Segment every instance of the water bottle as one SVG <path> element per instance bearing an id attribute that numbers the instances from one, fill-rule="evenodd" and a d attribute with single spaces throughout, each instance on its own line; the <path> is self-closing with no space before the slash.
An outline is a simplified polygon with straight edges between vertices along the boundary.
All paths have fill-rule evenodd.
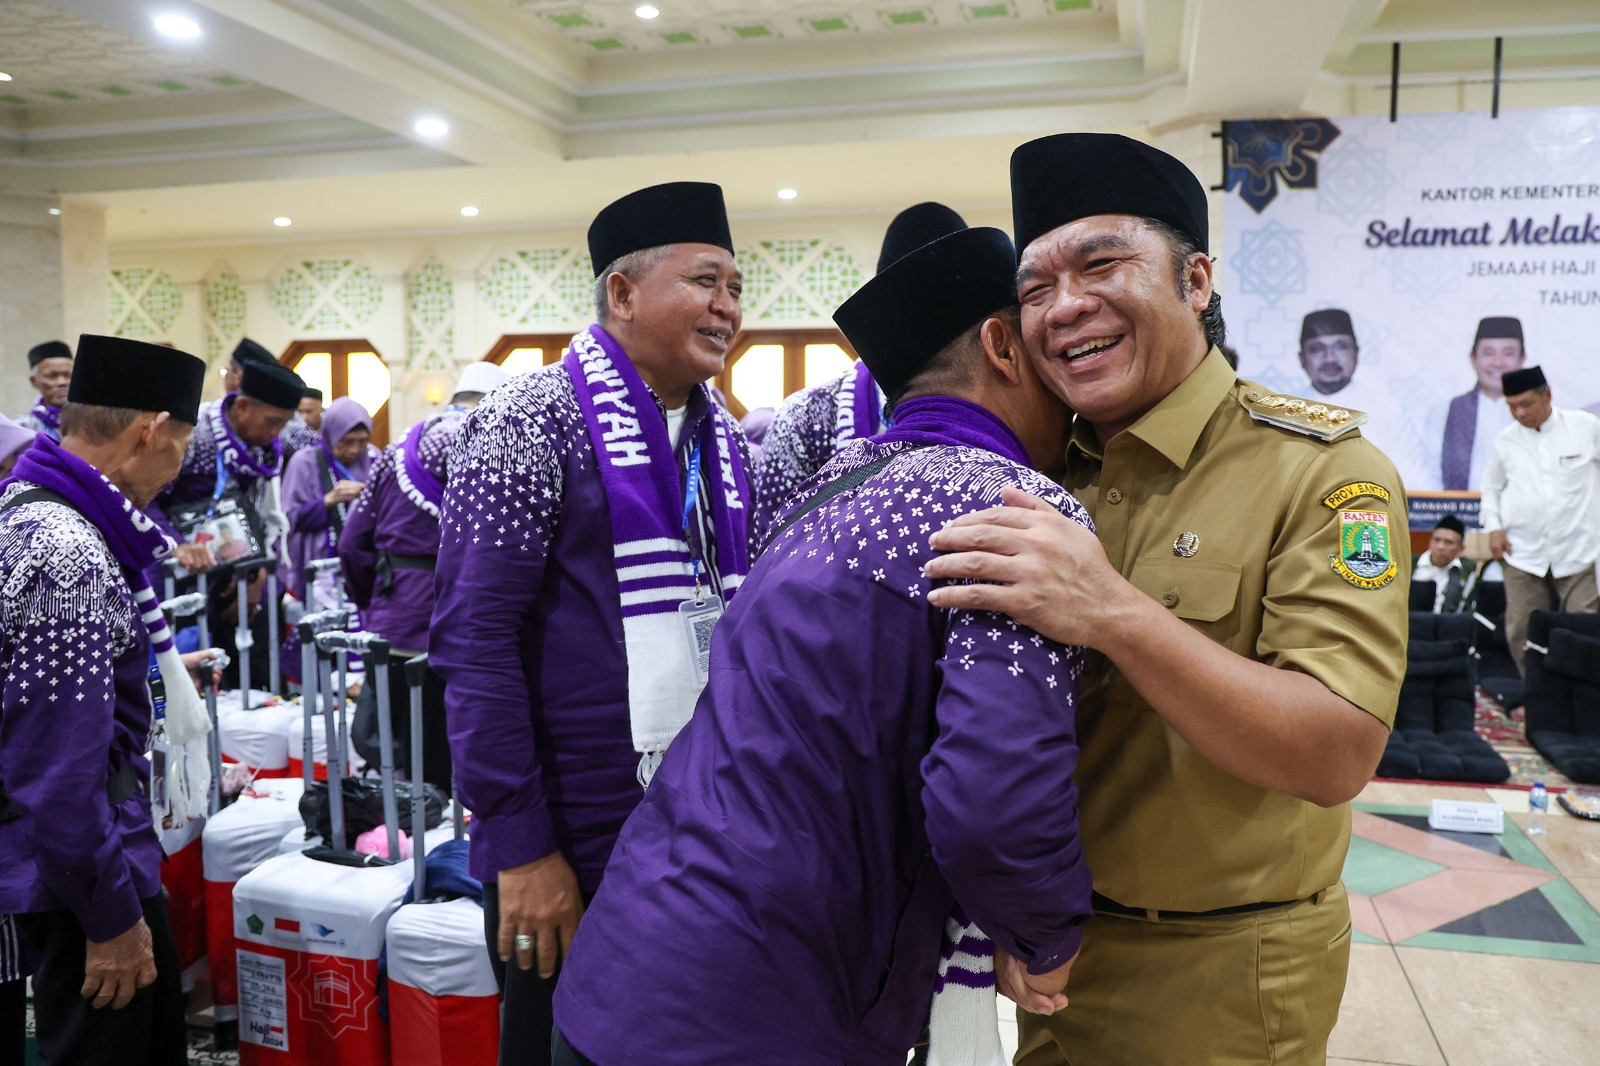
<path id="1" fill-rule="evenodd" d="M 1542 835 L 1546 833 L 1545 819 L 1548 812 L 1549 802 L 1548 794 L 1543 782 L 1535 782 L 1529 793 L 1529 812 L 1526 831 L 1529 836 Z"/>

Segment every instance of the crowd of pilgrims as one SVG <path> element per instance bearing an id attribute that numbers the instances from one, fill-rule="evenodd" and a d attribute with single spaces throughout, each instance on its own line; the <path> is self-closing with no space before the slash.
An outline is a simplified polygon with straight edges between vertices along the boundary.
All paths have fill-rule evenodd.
<path id="1" fill-rule="evenodd" d="M 713 386 L 740 329 L 740 276 L 720 187 L 691 181 L 648 187 L 605 206 L 588 230 L 597 315 L 552 365 L 514 377 L 487 361 L 465 365 L 447 405 L 375 448 L 372 413 L 348 396 L 328 402 L 254 340 L 241 341 L 224 368 L 222 398 L 200 404 L 202 361 L 166 347 L 97 336 L 38 345 L 28 355 L 38 403 L 0 430 L 0 566 L 8 567 L 0 610 L 8 677 L 0 720 L 0 775 L 15 817 L 0 817 L 6 979 L 32 964 L 41 1047 L 52 1062 L 89 1062 L 112 1046 L 128 1061 L 164 1061 L 163 912 L 148 787 L 113 788 L 127 766 L 146 779 L 152 728 L 176 745 L 204 742 L 188 693 L 199 647 L 192 627 L 169 633 L 155 600 L 206 583 L 209 632 L 229 659 L 222 685 L 263 684 L 275 643 L 287 694 L 300 682 L 292 621 L 320 604 L 349 604 L 358 627 L 389 642 L 396 663 L 427 652 L 431 673 L 422 691 L 424 772 L 471 811 L 470 874 L 483 884 L 484 945 L 503 995 L 502 1063 L 904 1063 L 908 1048 L 947 1066 L 992 1066 L 995 985 L 1038 1017 L 1057 1012 L 1093 906 L 1078 824 L 1074 706 L 1087 653 L 984 609 L 941 609 L 929 534 L 1019 487 L 1070 526 L 1094 528 L 1079 501 L 1043 473 L 1065 453 L 1070 414 L 1022 354 L 1017 322 L 1018 246 L 1072 220 L 1117 214 L 1155 221 L 1205 251 L 1205 193 L 1177 160 L 1119 136 L 1070 135 L 1023 148 L 1057 180 L 1017 210 L 1018 240 L 929 202 L 903 210 L 885 232 L 876 274 L 834 317 L 860 359 L 846 373 L 738 421 Z M 407 684 L 395 673 L 395 757 L 408 772 Z M 1202 330 L 1186 340 L 1218 383 L 1234 379 Z M 43 708 L 99 707 L 92 725 L 41 721 Z M 1086 177 L 1061 159 L 1100 155 L 1108 174 Z M 167 691 L 165 720 L 152 723 L 152 683 Z M 104 1020 L 118 1011 L 145 1019 L 133 1030 Z M 180 772 L 163 796 L 195 788 Z"/>

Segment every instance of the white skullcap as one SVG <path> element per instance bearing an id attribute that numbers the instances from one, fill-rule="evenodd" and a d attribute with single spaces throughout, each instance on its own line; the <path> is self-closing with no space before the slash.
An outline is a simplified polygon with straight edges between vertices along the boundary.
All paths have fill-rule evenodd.
<path id="1" fill-rule="evenodd" d="M 501 366 L 486 361 L 472 362 L 463 368 L 453 394 L 468 393 L 488 393 L 497 386 L 509 380 L 510 376 Z"/>

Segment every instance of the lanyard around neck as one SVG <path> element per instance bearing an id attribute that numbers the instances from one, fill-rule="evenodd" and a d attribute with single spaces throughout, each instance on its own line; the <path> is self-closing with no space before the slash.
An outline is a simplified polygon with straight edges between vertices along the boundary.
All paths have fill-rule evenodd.
<path id="1" fill-rule="evenodd" d="M 690 524 L 697 506 L 701 477 L 702 438 L 697 434 L 690 456 L 685 487 L 685 499 L 682 520 L 685 541 L 691 556 L 695 586 L 695 593 L 697 600 L 701 594 L 701 560 L 690 535 Z"/>

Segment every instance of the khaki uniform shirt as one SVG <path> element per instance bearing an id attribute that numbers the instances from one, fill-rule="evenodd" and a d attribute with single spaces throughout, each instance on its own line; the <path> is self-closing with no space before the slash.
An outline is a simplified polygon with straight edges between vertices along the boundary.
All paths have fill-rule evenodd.
<path id="1" fill-rule="evenodd" d="M 1214 641 L 1260 663 L 1307 673 L 1389 726 L 1393 721 L 1406 659 L 1410 559 L 1404 492 L 1393 464 L 1356 430 L 1331 443 L 1252 420 L 1245 403 L 1271 392 L 1237 377 L 1215 348 L 1187 380 L 1102 450 L 1092 429 L 1080 419 L 1069 444 L 1064 484 L 1088 507 L 1111 563 L 1131 583 Z M 1139 696 L 1122 672 L 1102 659 L 1086 680 L 1077 715 L 1082 756 L 1077 773 L 1082 841 L 1097 891 L 1126 906 L 1191 912 L 1306 898 L 1338 881 L 1351 836 L 1348 804 L 1329 809 L 1239 780 L 1204 760 Z"/>

